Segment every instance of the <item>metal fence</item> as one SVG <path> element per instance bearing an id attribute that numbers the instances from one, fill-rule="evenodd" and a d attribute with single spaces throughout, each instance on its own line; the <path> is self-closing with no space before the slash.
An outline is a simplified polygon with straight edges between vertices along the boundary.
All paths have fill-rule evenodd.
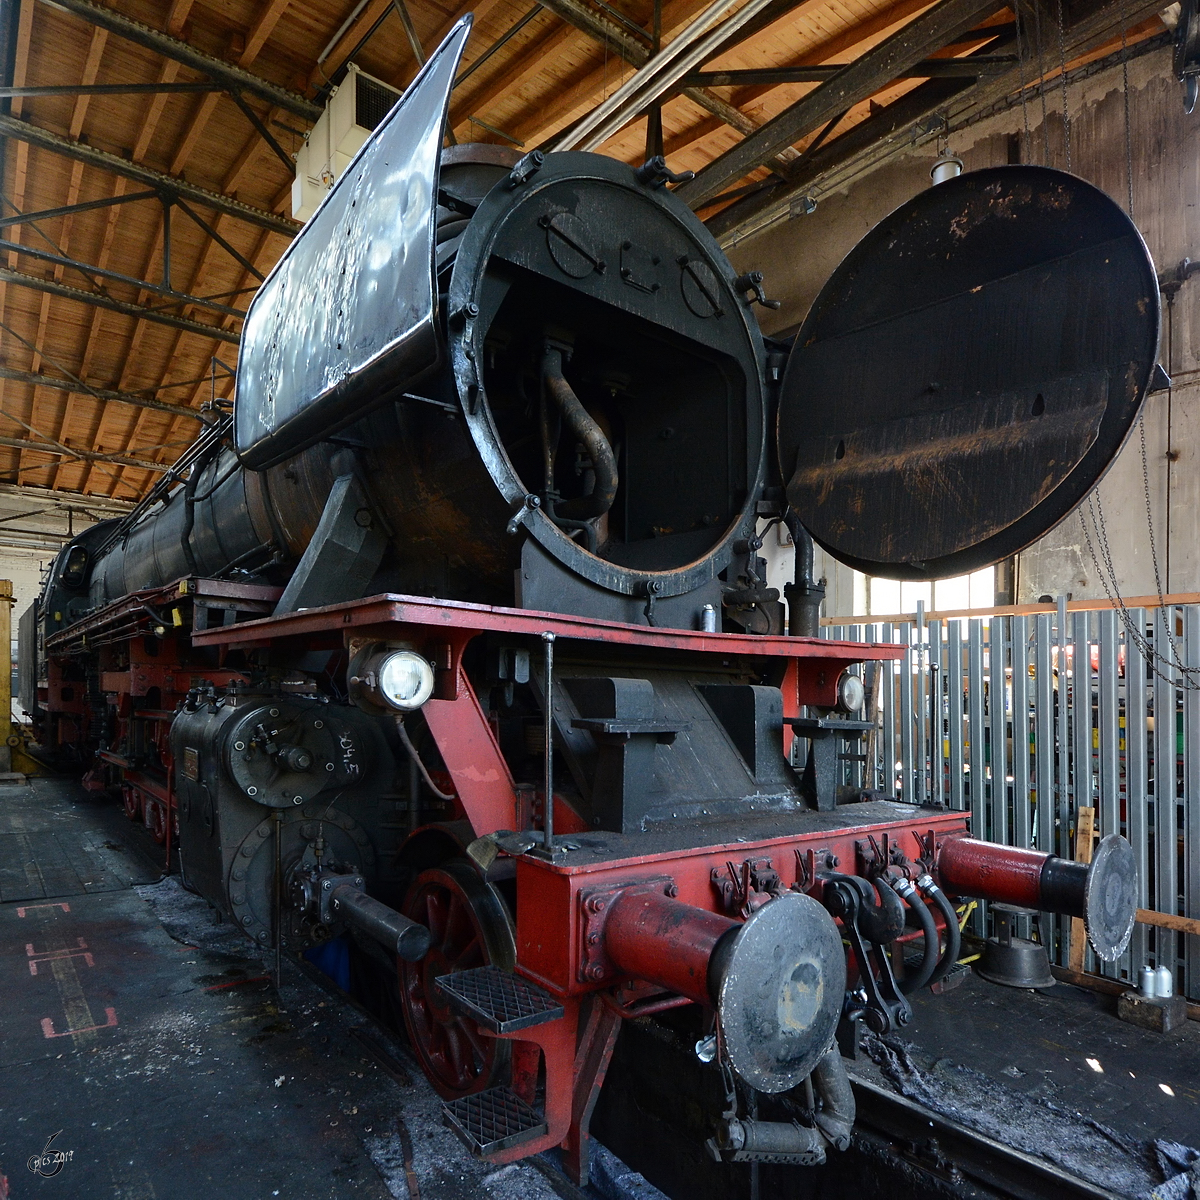
<path id="1" fill-rule="evenodd" d="M 828 638 L 899 643 L 909 647 L 904 658 L 892 664 L 867 664 L 865 680 L 878 727 L 859 753 L 845 755 L 845 782 L 882 789 L 916 803 L 940 803 L 969 812 L 976 836 L 1073 857 L 1076 813 L 1079 807 L 1094 807 L 1098 834 L 1122 833 L 1134 846 L 1139 869 L 1139 907 L 1173 915 L 1200 918 L 1200 605 L 1071 612 L 1061 599 L 1056 612 L 927 620 L 920 609 L 912 621 L 830 626 L 821 631 Z M 1139 965 L 1166 963 L 1186 996 L 1200 998 L 1200 936 L 1138 923 L 1128 952 L 1114 964 L 1098 963 L 1088 950 L 1085 968 L 1115 979 L 1135 981 Z M 1043 915 L 1038 922 L 1054 963 L 1069 964 L 1070 921 Z M 988 928 L 984 905 L 976 928 Z"/>

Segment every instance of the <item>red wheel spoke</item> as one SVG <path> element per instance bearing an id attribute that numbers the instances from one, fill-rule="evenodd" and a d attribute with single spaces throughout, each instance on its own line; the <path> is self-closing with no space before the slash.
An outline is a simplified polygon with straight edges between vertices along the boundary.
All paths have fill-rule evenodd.
<path id="1" fill-rule="evenodd" d="M 443 895 L 430 890 L 425 894 L 426 921 L 431 932 L 433 945 L 438 946 L 444 944 L 446 931 L 447 919 L 446 899 Z"/>
<path id="2" fill-rule="evenodd" d="M 475 1024 L 452 1013 L 431 983 L 436 975 L 484 966 L 492 961 L 489 947 L 511 939 L 511 928 L 502 918 L 497 924 L 497 897 L 466 865 L 458 863 L 431 869 L 418 877 L 405 908 L 406 914 L 428 926 L 432 937 L 431 953 L 421 966 L 399 963 L 400 996 L 412 1046 L 432 1082 L 443 1097 L 452 1098 L 469 1094 L 497 1083 L 509 1060 L 510 1046 L 484 1036 Z"/>
<path id="3" fill-rule="evenodd" d="M 494 1047 L 494 1040 L 483 1037 L 472 1022 L 464 1020 L 460 1024 L 459 1028 L 462 1034 L 472 1047 L 479 1062 L 485 1062 L 488 1057 L 488 1051 Z"/>
<path id="4" fill-rule="evenodd" d="M 462 950 L 456 960 L 456 967 L 461 970 L 468 969 L 486 964 L 487 960 L 480 937 L 477 932 L 469 943 Z"/>
<path id="5" fill-rule="evenodd" d="M 459 948 L 475 931 L 469 910 L 461 897 L 456 892 L 451 895 L 443 942 L 443 951 L 452 962 L 457 962 L 460 953 Z"/>

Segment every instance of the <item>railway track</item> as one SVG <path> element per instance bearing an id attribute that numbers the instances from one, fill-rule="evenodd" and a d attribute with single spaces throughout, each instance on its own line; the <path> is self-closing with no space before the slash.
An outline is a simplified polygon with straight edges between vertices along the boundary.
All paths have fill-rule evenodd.
<path id="1" fill-rule="evenodd" d="M 858 1130 L 868 1131 L 899 1147 L 901 1156 L 911 1164 L 938 1177 L 961 1194 L 969 1194 L 978 1186 L 987 1194 L 1025 1200 L 1126 1200 L 1122 1195 L 1075 1176 L 1048 1161 L 1013 1148 L 849 1072 L 856 1100 Z"/>
<path id="2" fill-rule="evenodd" d="M 893 1092 L 849 1070 L 857 1107 L 856 1140 L 871 1141 L 874 1152 L 896 1155 L 913 1168 L 940 1181 L 946 1193 L 964 1197 L 999 1197 L 1029 1200 L 1127 1200 L 1121 1194 L 1084 1180 L 1049 1162 L 998 1141 Z M 299 957 L 290 960 L 308 979 L 357 1011 L 364 1023 L 350 1032 L 380 1066 L 403 1086 L 411 1085 L 411 1067 L 394 1057 L 385 1044 L 396 1036 L 364 1007 L 346 997 L 324 974 Z M 552 1155 L 539 1155 L 529 1160 L 564 1200 L 605 1200 L 595 1188 L 578 1189 L 561 1170 Z"/>

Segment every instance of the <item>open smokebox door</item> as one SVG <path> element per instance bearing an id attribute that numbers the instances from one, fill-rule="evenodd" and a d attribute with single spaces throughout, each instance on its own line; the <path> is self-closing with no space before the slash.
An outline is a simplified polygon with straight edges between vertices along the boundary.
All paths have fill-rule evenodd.
<path id="1" fill-rule="evenodd" d="M 819 543 L 840 560 L 868 574 L 905 579 L 929 579 L 963 574 L 1010 556 L 1046 533 L 1075 508 L 1110 466 L 1136 419 L 1156 362 L 1160 313 L 1156 274 L 1141 235 L 1119 206 L 1092 185 L 1066 173 L 1035 166 L 1007 166 L 973 172 L 928 189 L 898 208 L 859 243 L 824 286 L 799 332 L 786 372 L 779 409 L 778 449 L 788 502 Z"/>
<path id="2" fill-rule="evenodd" d="M 471 27 L 469 14 L 457 23 L 341 175 L 254 296 L 245 322 L 237 372 L 235 432 L 238 455 L 246 466 L 258 471 L 284 460 L 362 416 L 440 362 L 441 350 L 436 326 L 435 219 L 441 153 L 451 89 Z"/>

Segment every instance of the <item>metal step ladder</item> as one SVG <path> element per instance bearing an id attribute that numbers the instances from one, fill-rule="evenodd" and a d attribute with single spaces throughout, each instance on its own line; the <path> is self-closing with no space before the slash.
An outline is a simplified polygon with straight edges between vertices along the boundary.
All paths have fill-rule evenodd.
<path id="1" fill-rule="evenodd" d="M 565 1009 L 548 992 L 521 977 L 490 965 L 439 977 L 434 986 L 446 1004 L 493 1034 L 505 1035 L 562 1018 Z M 502 1085 L 443 1104 L 443 1119 L 477 1157 L 487 1159 L 510 1148 L 545 1135 L 548 1129 L 544 1116 L 515 1093 L 510 1087 Z"/>

